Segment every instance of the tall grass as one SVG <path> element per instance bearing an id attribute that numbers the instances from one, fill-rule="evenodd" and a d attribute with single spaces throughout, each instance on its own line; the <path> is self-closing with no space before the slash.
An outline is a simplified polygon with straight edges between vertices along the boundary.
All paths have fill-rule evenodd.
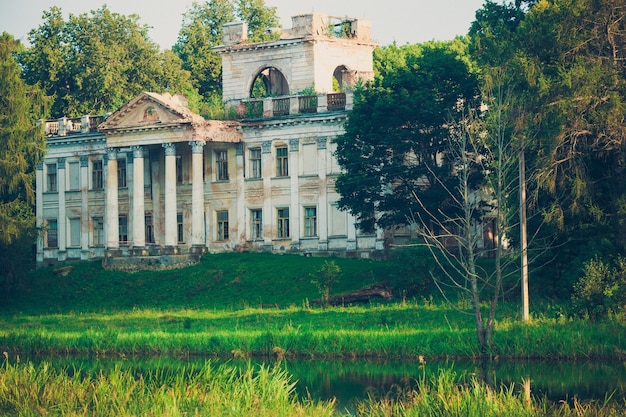
<path id="1" fill-rule="evenodd" d="M 458 377 L 452 370 L 445 370 L 429 379 L 423 378 L 418 381 L 417 388 L 401 394 L 370 399 L 359 403 L 357 407 L 358 415 L 372 417 L 421 417 L 425 416 L 458 417 L 611 417 L 625 416 L 626 411 L 626 403 L 618 403 L 609 401 L 582 403 L 574 399 L 572 403 L 551 403 L 544 399 L 533 398 L 529 392 L 517 391 L 515 386 L 496 389 L 473 377 L 468 380 Z"/>
<path id="2" fill-rule="evenodd" d="M 332 401 L 315 401 L 308 398 L 298 398 L 289 375 L 278 367 L 256 366 L 233 367 L 228 364 L 216 365 L 209 362 L 197 367 L 192 366 L 175 369 L 167 367 L 141 373 L 118 367 L 109 370 L 92 372 L 74 368 L 54 369 L 50 363 L 34 364 L 10 364 L 6 361 L 0 368 L 0 415 L 32 416 L 37 415 L 104 416 L 256 416 L 262 417 L 321 416 L 340 416 Z M 626 403 L 613 401 L 552 403 L 544 399 L 538 399 L 516 386 L 495 389 L 474 377 L 457 374 L 448 368 L 429 378 L 421 377 L 415 387 L 397 387 L 386 393 L 356 403 L 356 409 L 360 417 L 411 417 L 415 416 L 468 417 L 614 417 L 626 415 Z"/>
<path id="3" fill-rule="evenodd" d="M 57 371 L 45 363 L 37 367 L 31 364 L 11 365 L 6 362 L 0 371 L 0 415 L 25 415 L 120 416 L 263 416 L 331 416 L 334 412 L 333 402 L 321 402 L 308 399 L 299 400 L 295 393 L 295 383 L 291 382 L 287 374 L 278 368 L 256 367 L 249 366 L 242 370 L 225 365 L 215 366 L 208 364 L 198 369 L 183 369 L 175 371 L 156 370 L 146 375 L 135 375 L 127 370 L 117 369 L 92 375 L 85 375 L 78 370 Z"/>

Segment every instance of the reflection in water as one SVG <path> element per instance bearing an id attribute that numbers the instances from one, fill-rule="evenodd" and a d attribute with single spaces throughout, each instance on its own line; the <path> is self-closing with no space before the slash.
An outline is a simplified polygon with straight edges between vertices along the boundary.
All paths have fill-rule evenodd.
<path id="1" fill-rule="evenodd" d="M 574 398 L 584 401 L 589 400 L 603 400 L 611 395 L 614 400 L 626 400 L 626 362 L 539 362 L 511 361 L 488 364 L 486 369 L 478 362 L 429 362 L 424 365 L 414 362 L 383 362 L 361 361 L 351 362 L 329 361 L 300 361 L 286 363 L 282 365 L 297 379 L 299 392 L 309 392 L 313 398 L 329 398 L 336 397 L 339 409 L 349 408 L 354 399 L 392 397 L 396 397 L 414 388 L 416 380 L 437 375 L 441 369 L 452 369 L 461 378 L 481 377 L 494 386 L 515 386 L 529 401 L 531 396 L 544 397 L 553 402 L 570 401 Z"/>
<path id="2" fill-rule="evenodd" d="M 337 408 L 341 411 L 354 411 L 353 404 L 357 399 L 398 398 L 414 388 L 416 380 L 437 375 L 441 369 L 451 369 L 461 378 L 481 377 L 494 386 L 515 386 L 528 400 L 531 396 L 544 397 L 551 401 L 570 401 L 574 398 L 584 401 L 591 400 L 603 400 L 609 396 L 616 400 L 626 400 L 626 362 L 537 362 L 511 361 L 490 363 L 485 367 L 478 362 L 428 362 L 424 364 L 410 361 L 381 361 L 359 360 L 350 361 L 330 360 L 284 360 L 275 364 L 287 370 L 297 382 L 296 389 L 301 396 L 317 399 L 337 398 Z M 189 373 L 203 366 L 207 361 L 222 362 L 214 359 L 158 357 L 150 358 L 83 358 L 79 357 L 63 358 L 39 358 L 31 362 L 47 361 L 54 367 L 91 374 L 113 369 L 130 369 L 145 376 L 154 370 L 175 372 L 185 368 Z M 243 366 L 248 363 L 243 360 L 231 360 L 227 362 L 235 366 Z M 252 363 L 259 364 L 271 362 L 251 359 Z"/>

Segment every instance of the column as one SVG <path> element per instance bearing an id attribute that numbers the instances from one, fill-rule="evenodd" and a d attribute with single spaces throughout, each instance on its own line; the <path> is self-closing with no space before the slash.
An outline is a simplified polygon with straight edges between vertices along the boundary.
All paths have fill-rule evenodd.
<path id="1" fill-rule="evenodd" d="M 327 157 L 326 153 L 327 143 L 327 137 L 317 137 L 317 151 L 318 165 L 319 187 L 318 223 L 318 237 L 319 235 L 318 248 L 321 250 L 328 250 L 328 214 L 327 181 Z"/>
<path id="2" fill-rule="evenodd" d="M 133 247 L 145 247 L 146 242 L 145 229 L 144 188 L 144 161 L 143 148 L 140 146 L 133 146 L 131 147 L 133 154 L 133 185 L 132 190 L 133 194 L 132 199 L 133 203 L 132 214 L 132 235 Z"/>
<path id="3" fill-rule="evenodd" d="M 203 149 L 206 142 L 198 141 L 189 142 L 192 152 L 191 168 L 192 194 L 192 213 L 191 246 L 203 246 L 205 243 L 204 236 L 204 189 L 203 160 L 204 154 Z"/>
<path id="4" fill-rule="evenodd" d="M 89 226 L 90 222 L 88 206 L 88 191 L 89 187 L 88 180 L 88 165 L 89 159 L 87 155 L 80 155 L 80 179 L 81 201 L 81 259 L 85 260 L 89 258 Z"/>
<path id="5" fill-rule="evenodd" d="M 348 212 L 347 215 L 347 243 L 346 250 L 356 250 L 357 246 L 357 241 L 356 243 L 357 235 L 356 224 L 357 220 L 356 217 Z"/>
<path id="6" fill-rule="evenodd" d="M 57 162 L 58 168 L 58 172 L 57 176 L 58 180 L 58 224 L 58 250 L 59 248 L 58 260 L 62 261 L 66 260 L 67 234 L 67 223 L 65 194 L 66 182 L 66 172 L 65 168 L 66 160 L 65 158 L 58 158 Z"/>
<path id="7" fill-rule="evenodd" d="M 275 215 L 272 210 L 272 187 L 271 182 L 273 170 L 275 166 L 275 161 L 272 160 L 272 141 L 262 141 L 262 157 L 261 166 L 263 182 L 263 188 L 264 204 L 263 208 L 264 224 L 268 216 L 272 216 Z M 264 234 L 264 245 L 272 246 L 271 238 L 271 234 Z M 245 218 L 250 222 L 250 217 L 247 212 Z M 266 227 L 267 224 L 264 225 L 264 230 L 270 230 Z"/>
<path id="8" fill-rule="evenodd" d="M 236 163 L 235 170 L 235 174 L 237 203 L 237 216 L 238 238 L 241 244 L 245 244 L 246 236 L 246 219 L 245 178 L 244 170 L 245 166 L 244 161 L 244 147 L 243 143 L 236 143 L 235 158 Z M 263 215 L 267 217 L 267 214 Z"/>
<path id="9" fill-rule="evenodd" d="M 162 145 L 165 150 L 165 186 L 164 193 L 165 206 L 164 229 L 164 245 L 174 247 L 177 243 L 177 223 L 176 190 L 176 149 L 174 143 L 167 143 Z"/>
<path id="10" fill-rule="evenodd" d="M 292 250 L 299 250 L 299 237 L 300 233 L 299 216 L 301 209 L 299 203 L 299 138 L 289 140 L 289 163 L 290 185 L 290 222 L 291 244 Z M 306 158 L 307 154 L 302 156 Z M 273 213 L 274 217 L 277 213 Z"/>
<path id="11" fill-rule="evenodd" d="M 106 229 L 107 249 L 119 249 L 119 210 L 118 193 L 117 150 L 114 148 L 107 148 L 106 169 L 106 224 Z"/>
<path id="12" fill-rule="evenodd" d="M 36 224 L 37 230 L 42 230 L 43 224 L 43 196 L 44 184 L 43 167 L 43 163 L 39 163 L 36 168 Z M 43 251 L 44 245 L 43 238 L 43 234 L 39 232 L 37 239 L 37 248 L 36 259 L 37 263 L 43 262 Z"/>

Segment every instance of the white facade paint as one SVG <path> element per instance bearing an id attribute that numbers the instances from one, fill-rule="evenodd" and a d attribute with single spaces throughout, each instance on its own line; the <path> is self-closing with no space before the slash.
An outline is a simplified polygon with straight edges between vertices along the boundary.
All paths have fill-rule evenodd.
<path id="1" fill-rule="evenodd" d="M 345 18 L 342 27 L 349 29 L 347 37 L 329 36 L 327 32 L 337 20 L 317 14 L 294 16 L 292 30 L 285 32 L 280 40 L 261 43 L 246 43 L 245 24 L 238 23 L 225 26 L 224 45 L 216 48 L 223 56 L 223 97 L 226 107 L 240 113 L 237 121 L 207 121 L 187 109 L 185 98 L 145 92 L 105 119 L 87 117 L 46 122 L 49 152 L 37 171 L 37 223 L 44 230 L 37 243 L 37 261 L 40 266 L 69 260 L 114 257 L 132 257 L 242 250 L 254 250 L 368 256 L 382 245 L 383 233 L 364 235 L 354 228 L 355 218 L 337 208 L 338 194 L 333 185 L 339 170 L 334 155 L 333 139 L 344 132 L 343 126 L 352 104 L 349 88 L 358 78 L 368 79 L 373 75 L 372 51 L 375 46 L 369 39 L 369 22 Z M 269 68 L 268 85 L 281 94 L 258 101 L 255 114 L 247 112 L 256 102 L 249 97 L 252 85 L 258 75 Z M 333 78 L 344 91 L 333 93 Z M 314 95 L 301 102 L 302 90 Z"/>

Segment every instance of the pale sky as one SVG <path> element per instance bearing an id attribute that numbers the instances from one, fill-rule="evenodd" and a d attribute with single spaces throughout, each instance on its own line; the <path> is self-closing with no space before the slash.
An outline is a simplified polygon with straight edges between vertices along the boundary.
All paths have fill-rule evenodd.
<path id="1" fill-rule="evenodd" d="M 381 45 L 413 43 L 419 43 L 431 40 L 451 40 L 457 35 L 465 35 L 477 11 L 485 0 L 273 0 L 264 0 L 267 6 L 276 6 L 283 28 L 291 28 L 291 16 L 313 12 L 339 17 L 366 18 L 372 22 L 372 38 Z M 191 6 L 193 0 L 0 0 L 0 32 L 6 31 L 26 44 L 28 32 L 42 23 L 42 12 L 55 5 L 61 8 L 67 18 L 70 13 L 75 15 L 84 13 L 97 9 L 106 4 L 111 11 L 124 15 L 136 14 L 140 16 L 140 23 L 150 26 L 150 38 L 164 49 L 170 49 L 175 42 L 181 26 L 182 16 Z"/>

